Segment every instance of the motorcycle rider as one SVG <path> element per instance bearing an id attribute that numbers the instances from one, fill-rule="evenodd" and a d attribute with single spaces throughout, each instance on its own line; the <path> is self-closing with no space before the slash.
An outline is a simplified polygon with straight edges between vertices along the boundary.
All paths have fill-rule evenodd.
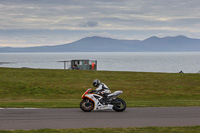
<path id="1" fill-rule="evenodd" d="M 107 97 L 111 92 L 107 86 L 103 83 L 101 83 L 99 79 L 95 79 L 93 82 L 93 86 L 96 87 L 97 87 L 95 91 L 96 91 L 96 93 L 103 96 L 103 97 L 100 101 L 101 103 L 106 104 L 106 101 L 110 99 Z"/>

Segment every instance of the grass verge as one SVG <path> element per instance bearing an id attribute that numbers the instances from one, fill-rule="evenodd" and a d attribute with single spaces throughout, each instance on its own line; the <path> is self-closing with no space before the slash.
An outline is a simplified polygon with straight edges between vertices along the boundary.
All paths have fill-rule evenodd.
<path id="1" fill-rule="evenodd" d="M 124 99 L 127 103 L 127 107 L 161 107 L 184 106 L 200 106 L 200 74 L 162 73 L 154 73 L 132 72 L 125 72 L 103 71 L 83 71 L 61 70 L 40 69 L 4 68 L 0 68 L 0 107 L 22 107 L 55 108 L 78 107 L 81 100 L 81 96 L 84 91 L 88 88 L 92 88 L 92 81 L 98 78 L 108 86 L 112 92 L 118 90 L 122 90 L 123 94 L 119 96 Z"/>
<path id="2" fill-rule="evenodd" d="M 132 128 L 91 128 L 73 129 L 48 129 L 30 130 L 14 130 L 12 131 L 0 130 L 0 133 L 93 133 L 91 132 L 100 133 L 135 133 L 161 133 L 159 132 L 166 133 L 198 133 L 200 130 L 200 126 L 193 126 L 189 127 L 150 127 L 140 128 L 136 128 L 130 127 Z"/>

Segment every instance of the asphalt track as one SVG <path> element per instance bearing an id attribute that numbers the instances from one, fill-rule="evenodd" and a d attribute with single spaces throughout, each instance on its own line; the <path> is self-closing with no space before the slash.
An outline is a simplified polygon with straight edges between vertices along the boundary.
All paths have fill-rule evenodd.
<path id="1" fill-rule="evenodd" d="M 52 129 L 80 128 L 95 127 L 136 127 L 159 126 L 191 126 L 200 125 L 200 107 L 149 107 L 145 108 L 128 108 L 123 112 L 107 111 L 103 111 L 83 112 L 79 108 L 59 109 L 4 109 L 0 108 L 0 130 L 28 129 L 43 129 L 47 128 Z"/>

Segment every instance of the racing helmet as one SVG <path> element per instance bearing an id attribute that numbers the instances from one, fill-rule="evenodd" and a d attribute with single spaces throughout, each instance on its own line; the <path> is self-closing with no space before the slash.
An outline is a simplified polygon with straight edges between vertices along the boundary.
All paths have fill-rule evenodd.
<path id="1" fill-rule="evenodd" d="M 93 82 L 93 86 L 96 87 L 98 87 L 100 83 L 100 80 L 99 79 L 95 79 Z"/>

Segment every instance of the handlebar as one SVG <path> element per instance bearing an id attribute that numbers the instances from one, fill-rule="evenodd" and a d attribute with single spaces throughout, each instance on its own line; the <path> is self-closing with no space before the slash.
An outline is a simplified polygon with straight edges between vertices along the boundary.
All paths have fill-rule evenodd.
<path id="1" fill-rule="evenodd" d="M 92 91 L 89 92 L 91 93 L 98 92 L 96 90 L 92 90 Z"/>

